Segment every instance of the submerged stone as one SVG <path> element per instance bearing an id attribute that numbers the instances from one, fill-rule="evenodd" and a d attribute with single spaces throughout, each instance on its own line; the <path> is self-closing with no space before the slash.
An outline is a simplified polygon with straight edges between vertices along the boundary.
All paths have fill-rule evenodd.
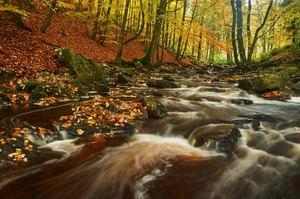
<path id="1" fill-rule="evenodd" d="M 191 144 L 195 147 L 203 147 L 212 150 L 216 150 L 220 152 L 232 152 L 237 144 L 238 140 L 241 136 L 241 134 L 238 128 L 232 124 L 210 124 L 208 125 L 196 128 L 190 135 L 188 139 Z"/>

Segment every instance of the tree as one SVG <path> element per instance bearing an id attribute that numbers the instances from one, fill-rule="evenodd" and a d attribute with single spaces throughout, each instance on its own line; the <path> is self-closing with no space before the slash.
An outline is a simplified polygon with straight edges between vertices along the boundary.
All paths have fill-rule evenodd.
<path id="1" fill-rule="evenodd" d="M 243 37 L 244 24 L 243 23 L 243 12 L 242 1 L 240 0 L 231 0 L 230 3 L 231 3 L 232 13 L 232 46 L 234 51 L 234 55 L 235 63 L 239 66 L 245 68 L 249 67 L 251 65 L 253 53 L 257 42 L 261 35 L 259 35 L 260 31 L 262 30 L 266 23 L 271 10 L 273 5 L 273 0 L 270 0 L 265 14 L 262 22 L 257 28 L 255 32 L 252 41 L 251 38 L 251 28 L 250 30 L 251 22 L 251 12 L 252 4 L 251 0 L 248 0 L 247 25 L 246 23 L 247 30 L 247 34 L 248 52 L 246 56 L 245 43 L 244 45 L 245 41 Z"/>
<path id="2" fill-rule="evenodd" d="M 155 22 L 152 34 L 152 38 L 148 49 L 144 57 L 139 59 L 139 61 L 143 64 L 153 64 L 153 61 L 155 53 L 159 44 L 160 35 L 162 26 L 163 19 L 166 11 L 166 7 L 169 1 L 167 0 L 160 0 L 160 2 L 158 6 L 156 11 L 156 15 Z"/>
<path id="3" fill-rule="evenodd" d="M 45 34 L 46 30 L 50 24 L 52 17 L 53 13 L 55 10 L 58 0 L 52 0 L 52 2 L 50 6 L 49 7 L 49 11 L 47 17 L 45 21 L 40 29 L 43 34 L 44 32 Z"/>
<path id="4" fill-rule="evenodd" d="M 91 37 L 92 40 L 95 40 L 98 32 L 100 13 L 101 15 L 101 0 L 98 0 L 97 9 L 96 16 L 96 20 L 95 18 L 94 24 L 93 33 Z"/>
<path id="5" fill-rule="evenodd" d="M 176 60 L 180 60 L 181 52 L 182 45 L 183 35 L 183 31 L 181 31 L 181 33 L 179 37 L 177 49 L 176 56 Z M 183 30 L 186 15 L 187 9 L 187 2 L 188 1 L 184 0 L 183 10 L 181 24 Z"/>
<path id="6" fill-rule="evenodd" d="M 18 27 L 26 29 L 26 27 L 22 20 L 23 16 L 28 16 L 28 12 L 24 10 L 24 1 L 22 0 L 18 0 L 16 5 L 10 0 L 5 0 L 3 3 L 4 4 L 0 4 L 0 11 L 6 11 L 12 14 L 15 22 Z M 27 5 L 28 3 L 30 7 L 31 9 L 32 7 L 30 6 L 31 4 L 32 3 L 28 0 L 26 0 Z"/>
<path id="7" fill-rule="evenodd" d="M 142 19 L 141 24 L 139 28 L 139 30 L 135 35 L 124 42 L 124 44 L 126 44 L 138 38 L 142 33 L 144 29 L 145 23 L 145 14 L 143 10 L 143 4 L 142 0 L 140 0 L 140 7 L 142 8 L 141 13 L 141 17 Z"/>
<path id="8" fill-rule="evenodd" d="M 287 22 L 287 24 L 285 24 L 285 29 L 290 30 L 292 33 L 292 43 L 300 42 L 300 18 L 299 14 L 300 10 L 300 0 L 283 0 L 281 4 L 281 6 L 285 8 L 287 7 L 291 7 L 291 9 L 289 9 L 289 12 L 287 12 L 285 17 Z"/>
<path id="9" fill-rule="evenodd" d="M 114 61 L 115 63 L 119 63 L 123 60 L 121 58 L 122 56 L 123 49 L 124 43 L 124 39 L 126 26 L 128 13 L 129 3 L 130 5 L 130 0 L 126 0 L 124 11 L 123 21 L 122 26 L 121 32 L 119 40 L 119 45 L 118 50 Z"/>
<path id="10" fill-rule="evenodd" d="M 109 0 L 109 6 L 106 12 L 105 13 L 106 17 L 105 15 L 105 21 L 103 23 L 99 33 L 100 37 L 99 38 L 99 42 L 102 46 L 103 45 L 106 39 L 106 36 L 109 22 L 110 12 L 111 12 L 112 0 Z"/>

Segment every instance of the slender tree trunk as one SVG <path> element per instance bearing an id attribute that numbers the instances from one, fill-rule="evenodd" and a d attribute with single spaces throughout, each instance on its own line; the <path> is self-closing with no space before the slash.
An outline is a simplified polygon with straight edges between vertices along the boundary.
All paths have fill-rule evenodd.
<path id="1" fill-rule="evenodd" d="M 79 12 L 82 4 L 83 0 L 78 0 L 78 1 L 75 11 L 78 12 Z"/>
<path id="2" fill-rule="evenodd" d="M 98 29 L 99 25 L 99 20 L 101 12 L 101 0 L 98 0 L 97 11 L 96 16 L 96 20 L 95 18 L 94 24 L 93 33 L 91 37 L 92 40 L 96 40 L 96 38 L 98 31 L 99 27 Z"/>
<path id="3" fill-rule="evenodd" d="M 174 47 L 176 43 L 176 27 L 174 27 L 173 30 L 173 37 L 172 48 L 172 52 L 175 52 L 175 48 Z M 178 4 L 178 0 L 176 0 L 175 6 L 174 17 L 176 20 L 177 18 L 177 14 Z"/>
<path id="4" fill-rule="evenodd" d="M 187 7 L 187 0 L 184 0 L 183 12 L 182 16 L 181 25 L 181 32 L 178 42 L 176 57 L 176 61 L 177 59 L 179 62 L 180 58 L 182 45 L 183 33 L 185 19 Z"/>
<path id="5" fill-rule="evenodd" d="M 47 17 L 45 21 L 40 29 L 42 33 L 45 33 L 50 24 L 54 10 L 56 7 L 57 1 L 59 0 L 53 0 L 50 6 L 50 7 Z"/>
<path id="6" fill-rule="evenodd" d="M 256 30 L 253 40 L 249 53 L 248 60 L 248 62 L 251 62 L 252 60 L 252 56 L 255 48 L 256 42 L 257 44 L 258 36 L 260 31 L 265 25 L 267 21 L 267 19 L 272 8 L 273 4 L 273 0 L 270 0 L 270 2 L 266 12 L 262 23 Z"/>
<path id="7" fill-rule="evenodd" d="M 232 16 L 232 20 L 231 37 L 233 50 L 234 56 L 234 60 L 237 66 L 240 66 L 240 62 L 239 60 L 237 47 L 236 40 L 236 29 L 237 17 L 236 8 L 234 0 L 231 0 Z"/>
<path id="8" fill-rule="evenodd" d="M 244 64 L 242 65 L 246 64 L 246 56 L 244 44 L 243 33 L 243 19 L 242 4 L 242 0 L 238 0 L 236 1 L 236 5 L 237 23 L 237 39 L 239 52 L 241 61 Z"/>
<path id="9" fill-rule="evenodd" d="M 119 40 L 119 45 L 115 60 L 113 61 L 116 63 L 121 63 L 122 59 L 121 57 L 122 57 L 123 48 L 124 44 L 124 39 L 126 27 L 128 13 L 129 3 L 130 5 L 130 0 L 126 0 L 126 4 L 125 5 L 123 19 L 121 32 Z"/>
<path id="10" fill-rule="evenodd" d="M 144 50 L 146 53 L 149 47 L 149 43 L 151 42 L 149 42 L 151 38 L 151 33 L 152 21 L 152 17 L 148 17 L 146 28 L 145 44 L 145 48 Z M 148 13 L 153 13 L 153 5 L 150 1 L 148 4 Z"/>
<path id="11" fill-rule="evenodd" d="M 99 42 L 102 46 L 103 45 L 106 39 L 107 32 L 108 28 L 110 13 L 111 12 L 112 0 L 109 1 L 109 6 L 106 13 L 106 18 L 102 25 L 99 35 L 100 35 L 99 38 Z"/>
<path id="12" fill-rule="evenodd" d="M 248 53 L 247 57 L 249 57 L 251 42 L 251 18 L 252 8 L 252 4 L 251 0 L 248 0 L 248 5 L 247 20 L 247 45 Z"/>
<path id="13" fill-rule="evenodd" d="M 184 45 L 184 49 L 182 51 L 181 55 L 180 60 L 182 60 L 184 56 L 188 46 L 190 32 L 191 30 L 190 28 L 187 30 L 187 35 L 186 40 Z M 191 18 L 189 23 L 189 27 L 190 27 L 191 27 L 194 20 L 196 11 L 196 7 L 194 7 L 192 11 Z"/>
<path id="14" fill-rule="evenodd" d="M 152 35 L 152 39 L 149 46 L 148 51 L 147 51 L 145 56 L 142 58 L 140 60 L 142 64 L 153 64 L 153 60 L 157 46 L 159 45 L 159 42 L 162 25 L 163 18 L 166 11 L 166 8 L 168 0 L 161 0 L 156 13 L 156 18 Z"/>
<path id="15" fill-rule="evenodd" d="M 145 15 L 143 10 L 142 9 L 141 14 L 142 20 L 139 30 L 137 34 L 134 35 L 136 36 L 131 37 L 131 38 L 124 42 L 126 44 L 136 39 L 140 36 L 144 29 L 145 23 Z M 140 5 L 143 9 L 143 4 L 142 0 L 140 0 Z"/>

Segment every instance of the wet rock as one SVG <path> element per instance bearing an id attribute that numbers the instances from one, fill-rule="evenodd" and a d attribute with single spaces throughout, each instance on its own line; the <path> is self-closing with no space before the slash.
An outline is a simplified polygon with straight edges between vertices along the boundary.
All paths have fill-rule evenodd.
<path id="1" fill-rule="evenodd" d="M 216 150 L 222 152 L 229 152 L 233 151 L 237 144 L 238 140 L 241 136 L 241 134 L 238 128 L 232 124 L 210 124 L 208 125 L 196 128 L 190 135 L 188 139 L 191 144 L 195 147 L 204 147 L 212 150 Z"/>
<path id="2" fill-rule="evenodd" d="M 4 91 L 0 91 L 0 106 L 3 105 L 5 105 L 9 103 L 10 101 L 9 97 L 4 93 L 2 92 Z"/>
<path id="3" fill-rule="evenodd" d="M 129 81 L 126 76 L 122 74 L 118 74 L 117 77 L 117 82 L 121 84 L 127 84 Z"/>
<path id="4" fill-rule="evenodd" d="M 200 74 L 204 75 L 205 74 L 209 74 L 207 70 L 208 69 L 202 68 L 197 68 L 196 70 L 195 68 L 195 72 L 198 74 Z"/>
<path id="5" fill-rule="evenodd" d="M 300 81 L 294 84 L 294 88 L 292 89 L 296 94 L 300 94 Z"/>
<path id="6" fill-rule="evenodd" d="M 291 88 L 293 87 L 290 80 L 287 76 L 274 74 L 268 74 L 257 77 L 255 77 L 248 79 L 244 79 L 239 81 L 239 88 L 246 90 L 251 90 L 257 93 L 263 93 L 276 90 L 282 90 L 286 88 Z"/>
<path id="7" fill-rule="evenodd" d="M 29 93 L 33 92 L 40 84 L 39 84 L 35 82 L 29 82 L 25 83 L 25 85 L 24 90 Z"/>
<path id="8" fill-rule="evenodd" d="M 233 120 L 232 123 L 237 127 L 241 129 L 248 129 L 252 127 L 255 130 L 259 130 L 260 128 L 260 123 L 258 119 L 236 119 L 238 120 Z"/>
<path id="9" fill-rule="evenodd" d="M 274 123 L 277 123 L 278 122 L 277 119 L 276 119 L 269 115 L 263 114 L 257 113 L 259 114 L 249 115 L 248 118 L 257 119 L 259 121 Z"/>
<path id="10" fill-rule="evenodd" d="M 143 67 L 143 64 L 139 61 L 135 61 L 134 64 L 135 68 L 140 69 L 144 68 Z"/>
<path id="11" fill-rule="evenodd" d="M 88 136 L 92 136 L 96 134 L 99 134 L 110 137 L 120 135 L 134 135 L 134 134 L 139 132 L 137 128 L 133 125 L 129 123 L 125 122 L 123 126 L 119 126 L 117 127 L 112 123 L 105 122 L 101 127 L 90 126 L 86 125 L 82 126 L 72 126 L 65 128 L 61 126 L 57 127 L 61 130 L 59 131 L 63 131 L 67 132 L 68 136 L 71 138 L 81 137 Z"/>
<path id="12" fill-rule="evenodd" d="M 295 84 L 299 83 L 300 81 L 300 77 L 295 77 L 293 78 L 292 79 L 292 83 Z"/>
<path id="13" fill-rule="evenodd" d="M 172 70 L 165 68 L 161 68 L 160 70 L 159 68 L 159 73 L 172 73 Z"/>
<path id="14" fill-rule="evenodd" d="M 234 104 L 241 105 L 249 105 L 253 104 L 253 101 L 248 99 L 239 98 L 237 99 L 230 99 L 229 101 Z"/>
<path id="15" fill-rule="evenodd" d="M 146 109 L 149 117 L 159 118 L 163 118 L 167 116 L 168 115 L 166 107 L 165 107 L 159 99 L 153 98 L 143 98 L 139 101 L 143 104 L 142 105 L 147 107 Z"/>
<path id="16" fill-rule="evenodd" d="M 285 134 L 284 137 L 286 140 L 292 142 L 300 144 L 300 132 L 293 132 L 291 133 Z"/>
<path id="17" fill-rule="evenodd" d="M 283 65 L 281 66 L 277 69 L 281 71 L 278 72 L 282 75 L 287 76 L 291 78 L 295 77 L 300 76 L 300 70 L 298 66 L 296 65 L 297 66 L 289 65 Z"/>
<path id="18" fill-rule="evenodd" d="M 179 86 L 172 81 L 164 80 L 151 80 L 147 82 L 147 86 L 151 87 L 160 88 L 178 88 Z"/>
<path id="19" fill-rule="evenodd" d="M 166 76 L 165 77 L 164 75 L 163 80 L 170 81 L 174 82 L 175 81 L 173 77 L 169 75 Z"/>
<path id="20" fill-rule="evenodd" d="M 285 101 L 291 99 L 291 91 L 289 91 L 286 89 L 284 90 L 288 92 L 285 92 L 278 90 L 273 91 L 264 93 L 261 96 L 263 97 L 270 100 L 274 100 Z"/>
<path id="21" fill-rule="evenodd" d="M 104 84 L 98 83 L 100 82 L 95 82 L 93 89 L 96 91 L 98 91 L 96 92 L 100 94 L 104 93 L 108 93 L 110 90 L 110 88 Z"/>
<path id="22" fill-rule="evenodd" d="M 80 80 L 82 82 L 86 84 L 91 84 L 95 82 L 103 82 L 106 77 L 108 76 L 109 70 L 108 68 L 102 65 L 99 65 L 93 62 L 92 60 L 81 54 L 76 54 L 68 49 L 66 48 L 61 48 L 57 50 L 58 58 L 59 62 L 68 68 L 69 68 L 71 73 L 74 71 Z"/>
<path id="23" fill-rule="evenodd" d="M 6 82 L 11 79 L 15 76 L 15 73 L 12 71 L 5 69 L 0 69 L 0 83 L 2 83 Z"/>

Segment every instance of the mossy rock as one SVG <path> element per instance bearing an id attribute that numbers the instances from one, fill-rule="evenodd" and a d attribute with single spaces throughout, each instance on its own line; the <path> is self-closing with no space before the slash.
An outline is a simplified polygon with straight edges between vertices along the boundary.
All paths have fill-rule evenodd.
<path id="1" fill-rule="evenodd" d="M 239 88 L 246 90 L 251 90 L 257 93 L 263 93 L 276 90 L 283 90 L 289 88 L 293 88 L 293 86 L 290 79 L 286 75 L 276 74 L 266 74 L 261 76 L 255 77 L 248 79 L 244 79 L 239 82 Z"/>
<path id="2" fill-rule="evenodd" d="M 107 78 L 109 73 L 109 69 L 106 67 L 97 64 L 83 54 L 77 54 L 66 48 L 61 48 L 57 50 L 57 53 L 59 62 L 68 68 L 69 68 L 71 73 L 74 71 L 82 83 L 87 84 L 92 84 L 95 82 L 104 82 L 106 78 Z"/>
<path id="3" fill-rule="evenodd" d="M 34 92 L 30 94 L 29 101 L 32 103 L 39 102 L 42 98 L 46 98 L 47 96 L 47 94 L 43 92 Z"/>
<path id="4" fill-rule="evenodd" d="M 2 91 L 0 91 L 0 105 L 9 103 L 10 101 L 9 97 Z"/>
<path id="5" fill-rule="evenodd" d="M 300 76 L 300 66 L 299 66 L 293 65 L 295 66 L 283 66 L 281 71 L 279 73 L 282 75 L 290 77 L 295 77 Z"/>
<path id="6" fill-rule="evenodd" d="M 38 83 L 34 82 L 27 82 L 26 84 L 25 82 L 25 87 L 24 88 L 25 92 L 30 93 L 32 92 L 40 86 Z"/>
<path id="7" fill-rule="evenodd" d="M 11 79 L 15 76 L 15 73 L 11 71 L 5 69 L 3 70 L 0 69 L 0 83 L 2 83 L 6 82 Z"/>
<path id="8" fill-rule="evenodd" d="M 102 84 L 97 82 L 94 84 L 94 88 L 93 88 L 96 92 L 97 90 L 97 93 L 103 94 L 104 93 L 108 93 L 110 90 L 110 88 L 104 84 Z"/>
<path id="9" fill-rule="evenodd" d="M 149 117 L 159 118 L 163 118 L 167 116 L 168 115 L 166 107 L 165 107 L 159 99 L 155 98 L 143 98 L 139 101 L 143 104 L 142 105 L 147 107 L 146 109 Z"/>

